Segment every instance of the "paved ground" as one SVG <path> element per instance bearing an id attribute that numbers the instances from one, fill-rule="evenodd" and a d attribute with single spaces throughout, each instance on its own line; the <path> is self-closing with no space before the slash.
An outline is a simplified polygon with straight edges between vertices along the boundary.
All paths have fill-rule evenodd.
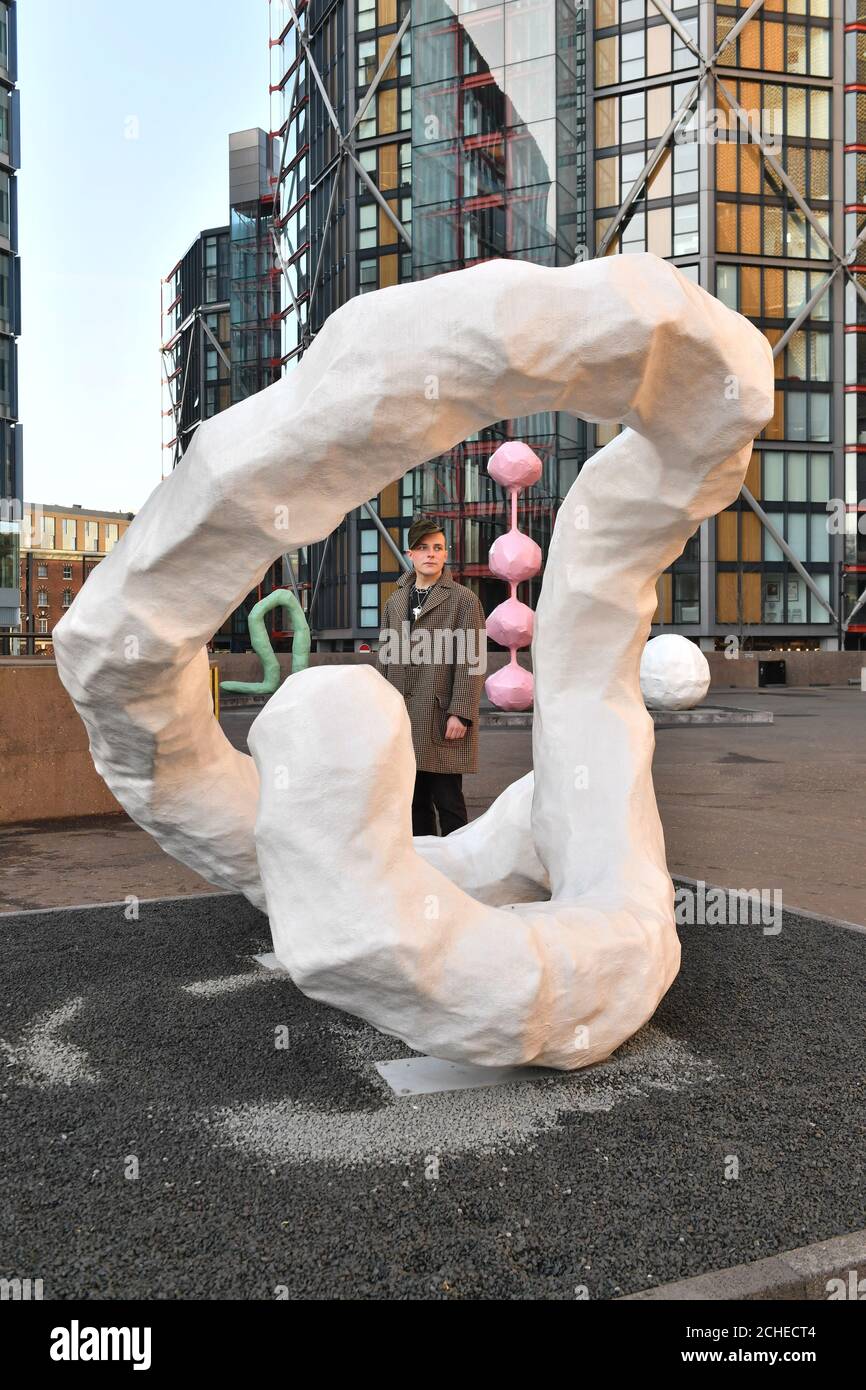
<path id="1" fill-rule="evenodd" d="M 866 803 L 862 794 L 866 769 L 866 697 L 858 689 L 831 688 L 803 690 L 713 692 L 713 703 L 772 710 L 776 721 L 770 725 L 657 729 L 655 780 L 671 871 L 733 887 L 780 888 L 787 904 L 866 924 Z M 49 906 L 209 891 L 209 884 L 168 857 L 151 838 L 123 817 L 109 817 L 74 823 L 0 828 L 0 911 Z M 531 767 L 531 733 L 518 730 L 485 730 L 481 736 L 480 774 L 464 779 L 470 818 L 480 814 L 503 788 Z M 235 746 L 243 748 L 253 713 L 245 710 L 225 710 L 222 723 Z"/>
<path id="2" fill-rule="evenodd" d="M 604 1299 L 821 1240 L 865 1226 L 861 1157 L 866 1140 L 864 1000 L 866 934 L 790 919 L 775 936 L 755 927 L 683 928 L 684 968 L 649 1029 L 600 1069 L 505 1088 L 396 1099 L 372 1065 L 406 1053 L 399 1043 L 299 995 L 286 978 L 259 971 L 249 957 L 269 945 L 265 919 L 240 898 L 216 897 L 144 907 L 137 923 L 115 907 L 2 918 L 0 1033 L 5 1062 L 0 1170 L 0 1277 L 43 1278 L 45 1298 L 273 1298 L 279 1288 L 293 1297 L 484 1299 L 495 1298 Z"/>

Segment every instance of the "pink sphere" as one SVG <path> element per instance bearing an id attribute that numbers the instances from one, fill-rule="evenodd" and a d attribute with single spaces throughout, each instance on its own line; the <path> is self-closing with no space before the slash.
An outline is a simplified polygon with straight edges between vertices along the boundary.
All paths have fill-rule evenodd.
<path id="1" fill-rule="evenodd" d="M 488 474 L 504 487 L 515 487 L 522 488 L 530 486 L 536 482 L 542 473 L 542 462 L 534 452 L 524 443 L 517 441 L 508 441 L 497 449 L 488 462 Z"/>
<path id="2" fill-rule="evenodd" d="M 523 648 L 531 643 L 534 625 L 534 612 L 530 607 L 514 597 L 510 597 L 494 609 L 488 617 L 486 626 L 489 636 L 498 643 L 509 648 Z"/>
<path id="3" fill-rule="evenodd" d="M 511 530 L 497 537 L 490 549 L 488 562 L 491 572 L 498 578 L 510 583 L 519 583 L 536 575 L 542 567 L 542 552 L 536 542 L 519 531 Z"/>
<path id="4" fill-rule="evenodd" d="M 485 680 L 485 691 L 491 702 L 504 711 L 522 711 L 528 709 L 533 703 L 534 680 L 532 674 L 515 663 L 508 663 Z"/>

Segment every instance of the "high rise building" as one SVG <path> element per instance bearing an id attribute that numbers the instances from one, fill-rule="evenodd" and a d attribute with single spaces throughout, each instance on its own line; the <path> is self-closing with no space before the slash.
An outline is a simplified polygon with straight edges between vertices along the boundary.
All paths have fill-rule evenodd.
<path id="1" fill-rule="evenodd" d="M 352 294 L 505 255 L 557 266 L 590 256 L 654 251 L 761 328 L 774 348 L 777 408 L 754 448 L 746 485 L 738 502 L 701 528 L 660 583 L 655 628 L 679 631 L 709 648 L 858 645 L 866 631 L 866 568 L 863 395 L 864 253 L 866 44 L 863 0 L 758 0 L 728 4 L 665 0 L 415 0 L 308 0 L 271 0 L 273 133 L 281 143 L 274 225 L 288 296 L 283 312 L 281 362 L 289 371 L 329 313 Z M 545 549 L 556 508 L 584 458 L 617 433 L 560 415 L 501 422 L 395 483 L 344 521 L 328 540 L 302 551 L 302 577 L 320 645 L 350 646 L 376 635 L 381 608 L 394 582 L 410 516 L 419 509 L 439 516 L 448 537 L 455 576 L 475 588 L 488 608 L 500 595 L 487 587 L 486 548 L 505 523 L 502 501 L 483 466 L 502 438 L 525 437 L 545 463 L 521 524 Z"/>
<path id="2" fill-rule="evenodd" d="M 274 225 L 289 294 L 283 313 L 282 361 L 289 371 L 331 311 L 353 295 L 503 255 L 549 265 L 571 264 L 583 231 L 583 17 L 570 0 L 515 0 L 457 8 L 438 0 L 342 0 L 332 5 L 271 0 L 273 133 L 282 142 Z M 501 584 L 490 578 L 486 563 L 488 547 L 507 523 L 503 494 L 487 478 L 485 462 L 505 438 L 525 438 L 543 459 L 544 476 L 522 504 L 521 528 L 546 548 L 556 510 L 583 458 L 584 425 L 571 416 L 548 414 L 498 423 L 393 484 L 346 518 L 327 541 L 301 549 L 301 577 L 312 628 L 321 647 L 351 648 L 378 636 L 381 611 L 399 575 L 411 516 L 422 509 L 442 522 L 453 576 L 474 589 L 489 610 L 501 599 Z"/>
<path id="3" fill-rule="evenodd" d="M 711 646 L 736 640 L 760 649 L 781 645 L 836 646 L 846 614 L 840 589 L 845 539 L 834 508 L 846 495 L 846 427 L 845 334 L 847 317 L 863 299 L 847 257 L 857 234 L 857 194 L 853 169 L 845 192 L 845 25 L 828 0 L 764 0 L 764 4 L 656 4 L 643 0 L 595 0 L 593 41 L 586 76 L 594 167 L 591 213 L 596 254 L 649 250 L 671 259 L 698 283 L 758 324 L 772 345 L 776 361 L 776 410 L 755 445 L 745 489 L 737 503 L 701 529 L 661 585 L 658 620 Z M 597 444 L 610 436 L 596 430 Z M 857 58 L 848 57 L 852 77 Z"/>
<path id="4" fill-rule="evenodd" d="M 12 637 L 20 622 L 19 587 L 20 530 L 23 513 L 22 427 L 18 419 L 17 338 L 21 330 L 20 303 L 20 264 L 18 254 L 17 171 L 20 166 L 19 95 L 17 89 L 17 7 L 14 3 L 0 3 L 0 653 L 11 651 Z"/>
<path id="5" fill-rule="evenodd" d="M 845 334 L 845 362 L 844 369 L 845 410 L 844 431 L 845 465 L 844 483 L 845 525 L 842 609 L 847 628 L 847 646 L 866 647 L 866 0 L 846 0 L 846 20 L 844 40 L 844 219 L 843 248 L 851 248 L 848 277 L 840 277 L 844 300 Z"/>
<path id="6" fill-rule="evenodd" d="M 254 128 L 229 135 L 229 224 L 203 230 L 161 283 L 164 471 L 177 466 L 201 422 L 277 380 L 280 374 L 279 334 L 280 272 L 273 245 L 272 144 L 267 132 Z M 214 637 L 215 648 L 247 649 L 247 612 L 260 597 L 283 584 L 291 556 L 273 566 L 263 580 Z M 268 627 L 280 645 L 279 615 L 268 615 Z"/>

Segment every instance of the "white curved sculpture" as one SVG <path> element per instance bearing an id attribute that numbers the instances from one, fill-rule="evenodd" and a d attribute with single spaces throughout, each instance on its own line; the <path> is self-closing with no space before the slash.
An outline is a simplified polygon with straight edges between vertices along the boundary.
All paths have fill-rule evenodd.
<path id="1" fill-rule="evenodd" d="M 664 633 L 646 643 L 640 665 L 640 687 L 647 708 L 674 711 L 694 708 L 704 699 L 709 689 L 711 677 L 709 664 L 704 654 L 697 645 L 681 635 Z"/>
<path id="2" fill-rule="evenodd" d="M 773 414 L 773 371 L 769 343 L 757 329 L 653 255 L 614 256 L 559 270 L 500 260 L 356 298 L 331 316 L 298 367 L 279 382 L 201 425 L 180 465 L 152 494 L 114 551 L 97 567 L 54 633 L 58 669 L 88 728 L 94 764 L 123 806 L 169 852 L 219 886 L 236 889 L 269 913 L 276 953 L 304 992 L 357 1014 L 422 1051 L 488 1065 L 532 1063 L 570 1069 L 601 1060 L 648 1020 L 679 969 L 672 890 L 651 779 L 652 725 L 639 690 L 639 664 L 656 601 L 655 583 L 700 522 L 734 500 L 743 481 L 753 437 Z M 250 736 L 256 762 L 231 747 L 212 715 L 205 643 L 281 552 L 325 537 L 351 509 L 412 468 L 496 420 L 556 409 L 628 426 L 583 469 L 557 514 L 531 645 L 535 677 L 534 774 L 514 785 L 479 819 L 443 840 L 411 839 L 413 764 L 406 707 L 397 692 L 371 667 L 317 666 L 290 677 L 257 718 Z"/>

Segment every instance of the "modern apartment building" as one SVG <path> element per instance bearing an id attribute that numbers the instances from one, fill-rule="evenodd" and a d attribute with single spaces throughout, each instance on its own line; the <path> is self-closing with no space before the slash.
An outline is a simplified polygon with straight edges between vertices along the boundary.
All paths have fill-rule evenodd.
<path id="1" fill-rule="evenodd" d="M 229 135 L 229 223 L 202 231 L 161 283 L 164 473 L 177 465 L 201 423 L 278 379 L 280 374 L 279 332 L 280 270 L 273 244 L 272 142 L 266 131 L 254 128 Z M 259 598 L 284 582 L 289 559 L 278 563 L 214 637 L 214 648 L 247 649 L 247 611 Z M 268 624 L 279 642 L 279 615 L 269 618 Z"/>
<path id="2" fill-rule="evenodd" d="M 289 295 L 283 311 L 282 362 L 290 370 L 329 313 L 354 294 L 474 264 L 492 256 L 509 256 L 555 266 L 573 262 L 576 237 L 583 239 L 583 14 L 568 0 L 507 0 L 496 5 L 468 4 L 463 13 L 441 0 L 350 0 L 294 6 L 271 0 L 273 132 L 282 145 L 274 219 Z M 301 550 L 301 584 L 319 647 L 350 648 L 378 637 L 381 611 L 401 571 L 409 522 L 420 509 L 442 521 L 454 577 L 475 589 L 488 609 L 501 599 L 501 585 L 488 575 L 486 552 L 505 522 L 504 497 L 486 476 L 485 462 L 505 438 L 525 438 L 544 460 L 544 475 L 522 507 L 521 528 L 546 548 L 556 510 L 584 456 L 584 425 L 571 416 L 552 414 L 499 423 L 395 483 L 350 515 L 326 541 Z"/>
<path id="3" fill-rule="evenodd" d="M 755 646 L 856 644 L 860 634 L 841 630 L 853 604 L 843 566 L 849 557 L 844 508 L 853 489 L 848 451 L 858 449 L 847 332 L 863 322 L 862 282 L 848 260 L 862 222 L 863 169 L 846 168 L 857 142 L 856 115 L 846 84 L 863 80 L 863 53 L 841 10 L 826 0 L 764 0 L 764 4 L 655 4 L 637 0 L 596 0 L 587 78 L 588 122 L 594 167 L 591 213 L 595 254 L 648 250 L 670 258 L 706 289 L 756 322 L 773 346 L 776 362 L 776 411 L 755 446 L 746 485 L 736 505 L 704 526 L 662 584 L 658 619 L 709 646 L 735 638 Z"/>
<path id="4" fill-rule="evenodd" d="M 134 513 L 92 510 L 77 505 L 37 504 L 27 503 L 24 509 L 21 528 L 20 581 L 21 626 L 18 634 L 8 640 L 9 650 L 4 654 L 21 655 L 50 655 L 53 650 L 51 635 L 55 626 L 72 602 L 93 568 L 113 549 L 134 517 Z"/>
<path id="5" fill-rule="evenodd" d="M 866 482 L 863 380 L 866 283 L 863 229 L 866 210 L 866 19 L 862 0 L 757 0 L 750 5 L 657 0 L 415 0 L 310 0 L 307 5 L 271 0 L 273 133 L 281 144 L 274 223 L 288 297 L 282 312 L 281 363 L 289 371 L 331 311 L 353 294 L 504 255 L 556 266 L 591 256 L 654 251 L 762 328 L 776 357 L 776 411 L 757 443 L 739 502 L 698 531 L 660 585 L 656 627 L 682 632 L 708 648 L 861 645 L 866 628 L 866 605 L 853 611 L 866 584 Z M 505 437 L 524 437 L 545 461 L 543 479 L 527 498 L 521 526 L 545 548 L 556 509 L 582 461 L 616 433 L 561 416 L 501 422 L 391 486 L 301 555 L 302 586 L 320 646 L 350 647 L 376 636 L 382 606 L 396 578 L 410 516 L 421 509 L 441 517 L 456 577 L 475 588 L 488 609 L 501 597 L 484 564 L 489 544 L 506 523 L 502 497 L 484 473 L 484 461 Z"/>
<path id="6" fill-rule="evenodd" d="M 7 649 L 20 620 L 18 583 L 20 534 L 23 503 L 22 427 L 18 419 L 17 339 L 21 330 L 20 301 L 20 264 L 18 254 L 17 171 L 20 166 L 20 138 L 19 95 L 17 89 L 17 7 L 14 3 L 0 3 L 0 652 Z"/>

